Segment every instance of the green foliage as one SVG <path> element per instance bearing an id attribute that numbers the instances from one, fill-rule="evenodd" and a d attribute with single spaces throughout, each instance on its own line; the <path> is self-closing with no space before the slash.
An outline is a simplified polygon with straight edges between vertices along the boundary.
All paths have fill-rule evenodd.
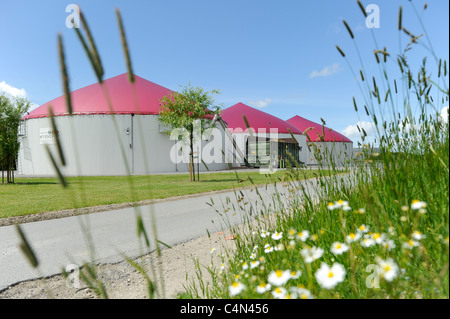
<path id="1" fill-rule="evenodd" d="M 446 62 L 436 58 L 426 32 L 423 37 L 413 35 L 403 27 L 402 12 L 400 7 L 398 28 L 401 36 L 408 36 L 406 47 L 396 58 L 385 49 L 375 48 L 375 55 L 380 72 L 379 76 L 366 74 L 358 47 L 356 49 L 361 61 L 361 94 L 364 98 L 364 110 L 376 126 L 379 152 L 366 140 L 367 133 L 361 128 L 363 145 L 362 160 L 355 161 L 347 174 L 319 178 L 315 186 L 318 196 L 313 198 L 304 183 L 292 183 L 288 192 L 292 194 L 290 201 L 283 208 L 265 208 L 255 221 L 236 231 L 237 237 L 236 250 L 217 280 L 218 284 L 206 294 L 213 298 L 301 298 L 305 297 L 362 299 L 449 298 L 449 126 L 448 115 L 438 113 L 448 102 L 449 95 Z M 429 66 L 426 55 L 420 63 L 412 63 L 408 56 L 412 49 L 418 48 L 425 47 L 435 66 Z M 321 272 L 320 269 L 339 264 L 337 271 Z M 197 296 L 195 286 L 186 288 L 191 296 Z M 314 246 L 315 258 L 309 258 L 307 253 Z M 280 200 L 275 194 L 272 199 L 275 207 Z M 393 77 L 392 70 L 400 70 L 400 76 Z M 353 42 L 355 36 L 344 21 Z M 287 173 L 294 176 L 299 173 L 292 169 Z M 342 50 L 337 46 L 342 57 L 347 59 Z M 268 290 L 263 289 L 267 283 L 272 285 Z M 352 106 L 358 112 L 355 98 Z M 364 79 L 371 79 L 373 86 Z M 356 75 L 349 62 L 349 68 Z"/>
<path id="2" fill-rule="evenodd" d="M 194 122 L 197 120 L 201 122 L 201 128 L 206 129 L 210 128 L 212 123 L 211 121 L 214 116 L 215 115 L 220 113 L 220 108 L 214 105 L 213 96 L 221 93 L 217 90 L 207 91 L 200 87 L 193 87 L 189 84 L 183 88 L 181 92 L 175 92 L 170 96 L 166 96 L 161 99 L 162 105 L 161 107 L 159 121 L 165 125 L 170 126 L 174 128 L 185 129 L 189 132 L 194 131 Z"/>
<path id="3" fill-rule="evenodd" d="M 7 170 L 7 182 L 12 182 L 11 172 L 15 166 L 15 162 L 19 152 L 20 144 L 18 140 L 18 132 L 21 118 L 28 110 L 30 106 L 30 102 L 22 98 L 17 98 L 9 99 L 4 95 L 0 95 L 0 170 Z"/>
<path id="4" fill-rule="evenodd" d="M 207 91 L 200 87 L 193 87 L 189 84 L 183 88 L 181 92 L 175 92 L 170 96 L 166 96 L 161 99 L 161 105 L 159 120 L 162 124 L 172 128 L 171 134 L 175 133 L 185 140 L 189 140 L 190 152 L 190 162 L 189 166 L 190 176 L 190 181 L 195 180 L 195 175 L 193 161 L 193 143 L 196 136 L 201 137 L 204 131 L 214 127 L 215 124 L 213 120 L 214 116 L 220 114 L 220 107 L 215 105 L 213 96 L 221 93 L 217 90 Z"/>

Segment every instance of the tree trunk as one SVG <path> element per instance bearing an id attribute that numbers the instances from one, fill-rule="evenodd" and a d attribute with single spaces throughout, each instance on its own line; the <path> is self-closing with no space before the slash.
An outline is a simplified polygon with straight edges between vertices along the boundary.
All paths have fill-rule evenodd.
<path id="1" fill-rule="evenodd" d="M 193 129 L 191 129 L 190 134 L 190 148 L 189 163 L 190 181 L 190 182 L 195 181 L 195 168 L 193 158 Z"/>

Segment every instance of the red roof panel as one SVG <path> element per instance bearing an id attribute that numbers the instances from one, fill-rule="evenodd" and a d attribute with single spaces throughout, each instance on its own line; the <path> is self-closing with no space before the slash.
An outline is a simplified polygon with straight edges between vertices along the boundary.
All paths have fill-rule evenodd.
<path id="1" fill-rule="evenodd" d="M 269 133 L 271 129 L 277 129 L 280 134 L 290 134 L 289 129 L 294 134 L 302 134 L 302 131 L 290 124 L 276 117 L 262 111 L 253 108 L 242 103 L 238 103 L 224 110 L 221 115 L 222 119 L 227 123 L 230 131 L 241 130 L 244 132 L 248 132 L 247 126 L 243 118 L 244 114 L 253 133 Z"/>
<path id="2" fill-rule="evenodd" d="M 159 100 L 165 96 L 171 95 L 173 91 L 135 75 L 135 79 L 137 108 L 135 106 L 135 99 L 133 87 L 128 80 L 127 74 L 125 73 L 104 81 L 103 84 L 109 94 L 114 114 L 159 114 L 160 104 Z M 72 105 L 74 114 L 82 115 L 89 114 L 111 114 L 107 99 L 106 99 L 104 90 L 100 84 L 96 83 L 71 92 Z M 52 105 L 55 116 L 67 115 L 68 114 L 64 95 L 42 105 L 30 112 L 23 119 L 46 117 L 48 116 L 48 106 Z"/>
<path id="3" fill-rule="evenodd" d="M 352 141 L 343 135 L 331 129 L 314 122 L 308 120 L 299 116 L 295 116 L 290 119 L 286 121 L 304 132 L 307 131 L 305 134 L 307 134 L 309 138 L 307 141 L 316 142 L 321 142 L 319 135 L 324 135 L 324 142 L 347 142 L 352 143 Z"/>

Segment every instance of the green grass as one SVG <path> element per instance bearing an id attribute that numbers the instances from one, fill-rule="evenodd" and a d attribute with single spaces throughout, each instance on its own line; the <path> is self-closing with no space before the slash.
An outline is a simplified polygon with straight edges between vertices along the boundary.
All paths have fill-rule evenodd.
<path id="1" fill-rule="evenodd" d="M 363 75 L 360 84 L 368 120 L 378 123 L 377 137 L 381 156 L 354 161 L 346 181 L 338 175 L 322 180 L 318 201 L 311 200 L 303 190 L 298 191 L 292 184 L 293 195 L 288 207 L 283 209 L 267 209 L 256 218 L 256 222 L 231 229 L 237 236 L 235 251 L 223 254 L 224 269 L 219 271 L 219 265 L 204 265 L 213 276 L 214 283 L 205 291 L 199 291 L 199 285 L 193 282 L 186 286 L 185 298 L 241 298 L 245 299 L 313 297 L 319 299 L 341 298 L 350 299 L 449 299 L 449 121 L 443 119 L 439 113 L 443 106 L 448 105 L 449 94 L 446 62 L 434 60 L 431 44 L 424 46 L 431 62 L 425 66 L 426 55 L 421 65 L 409 65 L 406 53 L 418 47 L 417 38 L 410 37 L 404 50 L 398 55 L 382 51 L 386 59 L 379 59 L 380 76 Z M 311 259 L 303 253 L 314 247 L 320 252 Z M 258 285 L 272 283 L 266 292 L 259 293 Z M 341 269 L 322 272 L 320 270 L 333 265 Z M 348 248 L 339 254 L 333 248 L 338 245 Z M 363 74 L 365 61 L 361 61 L 361 71 L 354 72 Z M 392 76 L 395 69 L 400 69 L 400 75 Z M 361 129 L 362 142 L 367 134 Z M 255 268 L 250 267 L 255 260 L 259 263 Z M 335 207 L 340 201 L 348 205 Z M 353 241 L 348 240 L 352 234 L 357 238 Z M 399 30 L 399 38 L 404 36 L 403 30 Z M 285 280 L 272 281 L 274 276 Z M 295 270 L 299 276 L 288 275 Z M 423 203 L 421 208 L 416 207 L 418 201 Z M 278 249 L 267 250 L 266 245 Z"/>
<path id="2" fill-rule="evenodd" d="M 57 178 L 17 178 L 15 184 L 0 185 L 0 218 L 67 209 L 140 201 L 165 198 L 230 189 L 255 185 L 259 185 L 281 181 L 285 173 L 280 171 L 268 176 L 261 174 L 257 171 L 251 172 L 245 171 L 237 175 L 233 172 L 200 174 L 200 182 L 189 182 L 188 174 L 155 175 L 147 176 L 132 176 L 133 193 L 129 185 L 130 178 L 126 176 L 120 177 L 72 177 L 66 178 L 70 186 L 66 189 L 62 188 Z M 311 178 L 318 175 L 317 171 L 311 170 L 305 170 L 301 178 Z"/>

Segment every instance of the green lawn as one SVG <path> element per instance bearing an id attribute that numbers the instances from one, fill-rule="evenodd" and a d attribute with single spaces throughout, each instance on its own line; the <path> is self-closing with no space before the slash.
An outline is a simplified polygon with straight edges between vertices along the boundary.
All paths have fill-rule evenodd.
<path id="1" fill-rule="evenodd" d="M 237 181 L 235 172 L 200 174 L 200 182 L 189 182 L 189 176 L 184 174 L 139 176 L 132 176 L 131 180 L 133 185 L 131 189 L 129 177 L 97 177 L 67 178 L 69 185 L 67 189 L 63 188 L 56 178 L 17 178 L 15 184 L 5 185 L 0 185 L 0 218 L 75 208 L 131 202 L 153 199 L 157 199 L 236 188 L 269 183 L 283 180 L 284 171 L 279 171 L 269 176 L 263 175 L 256 170 L 252 172 L 240 172 Z M 318 171 L 304 170 L 300 175 L 304 178 L 316 177 Z"/>

